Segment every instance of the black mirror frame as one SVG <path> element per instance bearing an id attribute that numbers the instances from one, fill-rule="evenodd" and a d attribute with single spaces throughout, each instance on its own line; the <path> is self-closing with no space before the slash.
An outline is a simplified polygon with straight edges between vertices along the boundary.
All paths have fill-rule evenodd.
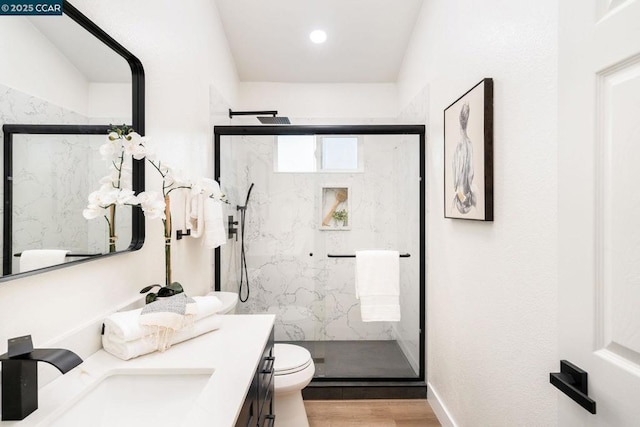
<path id="1" fill-rule="evenodd" d="M 3 277 L 0 277 L 0 282 L 6 281 L 90 261 L 107 256 L 111 256 L 139 249 L 143 246 L 145 236 L 144 215 L 141 209 L 137 208 L 132 209 L 132 240 L 127 250 L 101 255 L 22 273 L 11 273 L 12 255 L 12 198 L 12 147 L 14 134 L 102 134 L 106 136 L 109 125 L 37 125 L 5 124 L 3 128 L 4 136 L 4 192 L 3 241 L 10 243 L 3 246 Z M 131 126 L 141 135 L 145 135 L 145 87 L 144 70 L 141 61 L 121 45 L 73 6 L 68 1 L 63 0 L 63 13 L 69 17 L 127 61 L 131 69 L 132 75 L 132 121 Z M 145 173 L 144 160 L 133 160 L 132 171 L 132 184 L 135 194 L 144 191 L 145 179 Z"/>

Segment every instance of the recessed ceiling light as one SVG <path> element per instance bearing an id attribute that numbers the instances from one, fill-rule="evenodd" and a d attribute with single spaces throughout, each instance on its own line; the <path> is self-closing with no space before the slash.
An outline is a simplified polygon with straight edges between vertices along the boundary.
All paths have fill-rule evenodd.
<path id="1" fill-rule="evenodd" d="M 309 36 L 312 42 L 318 44 L 323 43 L 325 42 L 327 38 L 327 34 L 322 30 L 315 30 L 311 32 Z"/>

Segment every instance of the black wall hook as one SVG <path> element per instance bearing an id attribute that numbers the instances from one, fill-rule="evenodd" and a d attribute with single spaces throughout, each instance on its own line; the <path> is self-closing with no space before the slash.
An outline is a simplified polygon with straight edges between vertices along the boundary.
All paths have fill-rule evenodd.
<path id="1" fill-rule="evenodd" d="M 185 232 L 182 230 L 177 230 L 176 233 L 176 238 L 177 240 L 181 240 L 183 236 L 190 236 L 191 234 L 191 229 L 189 229 Z"/>

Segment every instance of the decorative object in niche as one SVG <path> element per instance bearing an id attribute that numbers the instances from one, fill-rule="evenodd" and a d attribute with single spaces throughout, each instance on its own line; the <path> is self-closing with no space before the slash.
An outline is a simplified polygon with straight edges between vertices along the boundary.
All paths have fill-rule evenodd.
<path id="1" fill-rule="evenodd" d="M 348 214 L 346 209 L 342 209 L 334 212 L 332 216 L 336 222 L 339 226 L 344 226 L 348 224 Z"/>
<path id="2" fill-rule="evenodd" d="M 321 218 L 322 218 L 320 230 L 346 230 L 350 229 L 350 222 L 348 221 L 349 209 L 350 187 L 337 187 L 323 187 L 321 193 Z"/>
<path id="3" fill-rule="evenodd" d="M 100 147 L 100 152 L 104 159 L 110 162 L 110 174 L 100 180 L 101 188 L 89 195 L 89 203 L 83 214 L 86 219 L 96 218 L 105 210 L 109 210 L 109 216 L 104 215 L 110 229 L 110 241 L 115 241 L 118 236 L 112 236 L 112 226 L 115 222 L 115 211 L 117 207 L 127 205 L 140 207 L 148 219 L 162 219 L 165 245 L 165 286 L 156 284 L 143 288 L 139 293 L 146 293 L 157 287 L 161 288 L 156 292 L 147 293 L 146 302 L 152 302 L 159 297 L 170 296 L 183 292 L 182 284 L 172 281 L 171 256 L 171 241 L 172 231 L 170 193 L 176 190 L 190 190 L 190 196 L 202 195 L 226 202 L 225 195 L 206 185 L 195 184 L 184 178 L 173 168 L 166 163 L 155 158 L 155 153 L 149 143 L 149 139 L 138 134 L 129 126 L 110 127 L 106 143 Z M 125 159 L 130 156 L 136 160 L 145 160 L 160 174 L 162 181 L 162 193 L 154 191 L 144 191 L 135 196 L 129 185 Z"/>
<path id="4" fill-rule="evenodd" d="M 493 221 L 493 80 L 486 77 L 444 110 L 444 153 L 445 187 L 444 214 L 445 218 L 452 218 L 485 221 Z"/>

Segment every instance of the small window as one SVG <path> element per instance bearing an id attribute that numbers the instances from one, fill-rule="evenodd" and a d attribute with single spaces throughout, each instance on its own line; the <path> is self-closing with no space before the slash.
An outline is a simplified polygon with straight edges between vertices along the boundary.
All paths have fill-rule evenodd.
<path id="1" fill-rule="evenodd" d="M 322 158 L 321 169 L 325 171 L 337 170 L 346 171 L 348 170 L 353 171 L 358 170 L 358 138 L 354 136 L 330 136 L 322 138 Z"/>
<path id="2" fill-rule="evenodd" d="M 362 171 L 362 143 L 358 136 L 346 136 L 334 135 L 330 136 L 312 135 L 278 135 L 275 139 L 274 169 L 276 172 L 301 173 L 326 172 L 353 172 Z"/>
<path id="3" fill-rule="evenodd" d="M 276 150 L 277 152 L 275 170 L 278 172 L 316 172 L 316 157 L 315 152 L 316 150 L 315 135 L 281 135 L 277 137 L 277 143 Z"/>

